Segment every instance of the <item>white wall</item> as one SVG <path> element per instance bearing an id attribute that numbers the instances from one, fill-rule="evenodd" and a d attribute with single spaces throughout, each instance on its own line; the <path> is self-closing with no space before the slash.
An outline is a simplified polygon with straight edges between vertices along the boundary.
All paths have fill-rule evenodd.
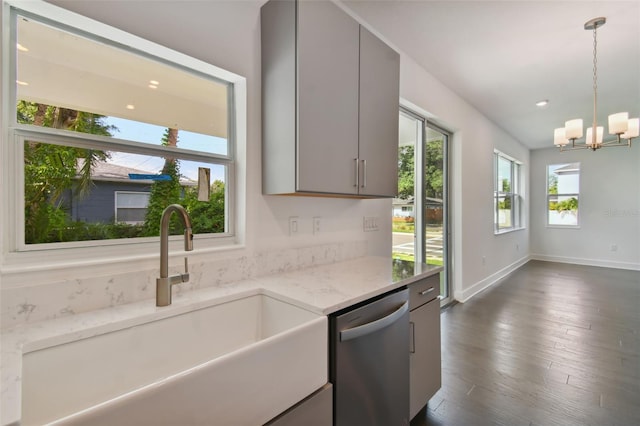
<path id="1" fill-rule="evenodd" d="M 195 252 L 190 256 L 194 278 L 189 286 L 196 288 L 204 281 L 219 282 L 308 265 L 317 259 L 322 262 L 334 261 L 366 253 L 389 256 L 391 249 L 391 200 L 361 200 L 262 196 L 261 191 L 260 26 L 259 21 L 261 1 L 139 1 L 90 1 L 51 0 L 53 3 L 246 77 L 248 106 L 247 131 L 246 248 L 230 252 L 199 254 Z M 436 119 L 438 123 L 455 132 L 453 139 L 453 167 L 454 297 L 465 300 L 526 260 L 529 241 L 529 229 L 497 236 L 493 235 L 492 172 L 492 152 L 497 148 L 523 162 L 528 174 L 529 151 L 489 121 L 450 90 L 443 86 L 406 56 L 401 57 L 401 93 L 405 104 Z M 158 262 L 154 253 L 146 257 L 88 266 L 78 265 L 36 272 L 17 269 L 1 271 L 3 327 L 15 323 L 38 320 L 153 297 L 153 282 L 158 272 Z M 380 217 L 380 231 L 363 233 L 362 228 L 363 215 Z M 288 216 L 299 216 L 301 233 L 293 238 L 288 235 Z M 322 233 L 314 236 L 311 231 L 312 216 L 322 216 Z M 50 301 L 68 294 L 57 306 Z M 320 248 L 317 252 L 304 251 L 305 246 Z"/>
<path id="2" fill-rule="evenodd" d="M 531 151 L 531 256 L 536 259 L 640 270 L 640 146 L 636 143 L 630 148 L 605 148 L 594 152 L 587 150 L 560 152 L 553 148 Z M 546 226 L 546 166 L 559 163 L 580 162 L 579 229 L 561 229 Z M 616 251 L 611 250 L 612 245 L 618 246 Z"/>

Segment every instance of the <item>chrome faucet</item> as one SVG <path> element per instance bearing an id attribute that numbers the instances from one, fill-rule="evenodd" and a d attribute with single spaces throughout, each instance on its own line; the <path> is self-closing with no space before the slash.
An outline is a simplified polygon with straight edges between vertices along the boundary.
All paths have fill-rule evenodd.
<path id="1" fill-rule="evenodd" d="M 175 212 L 179 214 L 185 227 L 184 235 L 185 251 L 193 251 L 193 235 L 191 225 L 191 221 L 187 212 L 181 205 L 173 204 L 167 207 L 163 212 L 160 224 L 160 276 L 156 281 L 156 306 L 167 306 L 171 304 L 172 300 L 172 285 L 181 283 L 188 282 L 189 278 L 187 257 L 185 257 L 185 273 L 168 277 L 168 247 L 169 225 L 171 215 Z"/>

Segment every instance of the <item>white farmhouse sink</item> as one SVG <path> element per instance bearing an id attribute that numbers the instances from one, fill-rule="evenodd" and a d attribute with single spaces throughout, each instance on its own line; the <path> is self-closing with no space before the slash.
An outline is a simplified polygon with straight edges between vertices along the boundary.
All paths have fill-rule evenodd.
<path id="1" fill-rule="evenodd" d="M 23 354 L 22 425 L 31 425 L 48 423 L 61 424 L 114 425 L 261 425 L 327 383 L 327 318 L 268 296 L 259 294 L 229 302 L 69 343 Z"/>

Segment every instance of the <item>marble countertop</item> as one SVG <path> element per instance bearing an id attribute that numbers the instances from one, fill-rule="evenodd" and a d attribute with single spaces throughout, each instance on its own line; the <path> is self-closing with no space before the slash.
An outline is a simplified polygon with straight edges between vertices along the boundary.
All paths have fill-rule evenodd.
<path id="1" fill-rule="evenodd" d="M 368 299 L 414 282 L 440 272 L 442 267 L 397 260 L 384 257 L 365 257 L 338 263 L 319 266 L 186 292 L 174 296 L 172 305 L 165 307 L 156 307 L 153 299 L 84 313 L 58 319 L 16 327 L 2 332 L 0 367 L 2 376 L 0 425 L 18 424 L 20 418 L 21 370 L 22 354 L 52 346 L 58 345 L 211 306 L 254 294 L 264 294 L 271 295 L 318 314 L 327 315 Z"/>

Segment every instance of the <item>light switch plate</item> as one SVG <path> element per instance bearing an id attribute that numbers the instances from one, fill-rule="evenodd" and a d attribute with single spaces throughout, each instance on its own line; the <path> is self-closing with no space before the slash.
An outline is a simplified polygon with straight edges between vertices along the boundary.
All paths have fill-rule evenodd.
<path id="1" fill-rule="evenodd" d="M 298 233 L 299 225 L 299 221 L 297 216 L 291 216 L 293 217 L 289 217 L 289 235 L 295 235 Z"/>
<path id="2" fill-rule="evenodd" d="M 363 228 L 364 232 L 372 232 L 379 231 L 379 227 L 378 222 L 379 218 L 377 217 L 369 217 L 365 216 L 363 219 Z"/>

